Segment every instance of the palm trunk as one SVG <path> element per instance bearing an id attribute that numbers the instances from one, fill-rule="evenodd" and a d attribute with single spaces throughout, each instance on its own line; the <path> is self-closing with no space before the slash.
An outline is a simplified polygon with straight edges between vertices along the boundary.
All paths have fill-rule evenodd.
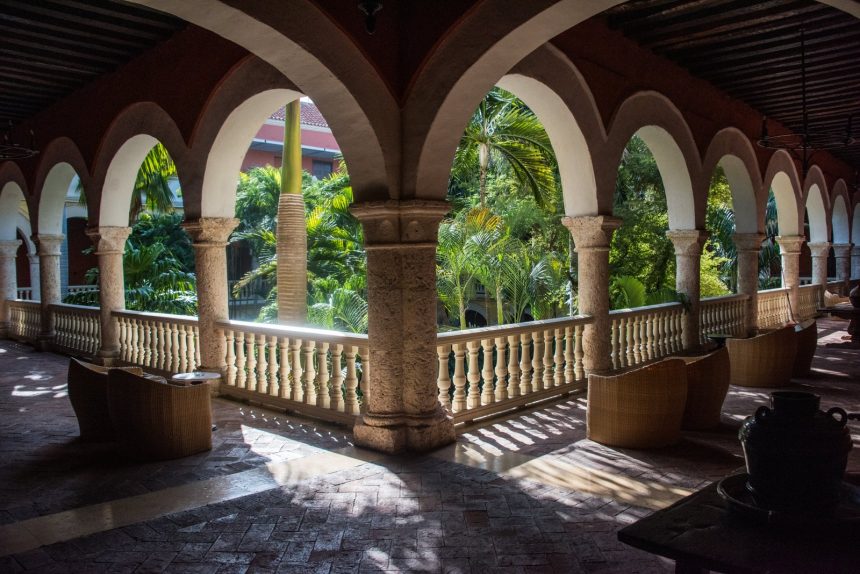
<path id="1" fill-rule="evenodd" d="M 286 106 L 281 188 L 278 205 L 277 238 L 277 249 L 278 319 L 280 323 L 304 324 L 307 318 L 307 238 L 302 189 L 300 113 L 300 100 L 295 100 Z"/>
<path id="2" fill-rule="evenodd" d="M 480 204 L 481 208 L 485 207 L 486 181 L 489 162 L 489 149 L 486 144 L 482 143 L 479 148 L 479 182 Z"/>
<path id="3" fill-rule="evenodd" d="M 501 280 L 497 277 L 496 296 L 497 325 L 502 325 L 505 323 L 504 318 L 504 311 L 503 306 L 502 291 Z"/>

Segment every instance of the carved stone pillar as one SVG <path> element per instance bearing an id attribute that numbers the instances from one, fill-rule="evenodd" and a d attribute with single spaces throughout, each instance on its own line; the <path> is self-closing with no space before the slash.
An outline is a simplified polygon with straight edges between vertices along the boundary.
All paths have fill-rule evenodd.
<path id="1" fill-rule="evenodd" d="M 799 259 L 802 245 L 806 239 L 801 236 L 778 236 L 776 239 L 780 249 L 782 264 L 782 287 L 788 289 L 791 319 L 796 320 L 797 316 L 799 292 Z"/>
<path id="2" fill-rule="evenodd" d="M 436 249 L 439 222 L 451 207 L 445 202 L 415 200 L 357 203 L 351 211 L 362 223 L 364 229 L 367 267 L 370 366 L 372 370 L 362 418 L 354 427 L 355 444 L 390 453 L 427 451 L 455 441 L 454 425 L 438 401 L 436 339 Z"/>
<path id="3" fill-rule="evenodd" d="M 226 366 L 224 341 L 217 333 L 217 321 L 229 319 L 229 302 L 226 249 L 228 237 L 240 221 L 234 218 L 203 218 L 187 222 L 181 225 L 192 238 L 195 255 L 195 271 L 197 287 L 200 355 L 202 369 L 224 373 Z"/>
<path id="4" fill-rule="evenodd" d="M 737 293 L 749 296 L 746 311 L 746 332 L 751 335 L 758 327 L 758 308 L 759 256 L 762 243 L 766 236 L 759 233 L 734 233 L 733 238 L 737 254 Z"/>
<path id="5" fill-rule="evenodd" d="M 38 281 L 40 286 L 41 320 L 41 331 L 38 346 L 44 349 L 46 344 L 54 338 L 54 321 L 50 306 L 61 302 L 61 276 L 60 263 L 61 249 L 64 239 L 64 235 L 38 234 L 32 238 L 36 244 L 40 267 Z M 35 285 L 36 281 L 31 278 L 31 285 Z"/>
<path id="6" fill-rule="evenodd" d="M 856 245 L 852 248 L 851 257 L 851 279 L 860 279 L 860 245 Z"/>
<path id="7" fill-rule="evenodd" d="M 21 240 L 2 240 L 0 243 L 0 337 L 4 338 L 9 336 L 10 317 L 10 311 L 7 301 L 17 299 L 17 284 L 16 259 L 17 250 L 21 244 Z"/>
<path id="8" fill-rule="evenodd" d="M 812 284 L 817 285 L 821 285 L 826 289 L 828 281 L 827 264 L 831 244 L 828 242 L 821 242 L 817 243 L 808 243 L 810 249 L 812 258 Z"/>
<path id="9" fill-rule="evenodd" d="M 851 262 L 852 244 L 834 244 L 833 247 L 835 257 L 836 277 L 842 284 L 843 295 L 847 295 L 849 287 L 851 272 Z"/>
<path id="10" fill-rule="evenodd" d="M 690 349 L 699 346 L 700 314 L 700 268 L 702 249 L 707 239 L 708 235 L 705 231 L 693 229 L 694 230 L 676 230 L 667 232 L 666 235 L 674 245 L 676 257 L 676 290 L 685 295 L 689 303 L 689 308 L 684 320 L 682 341 L 684 349 Z"/>
<path id="11" fill-rule="evenodd" d="M 30 273 L 31 295 L 32 300 L 41 300 L 40 277 L 40 260 L 38 254 L 29 254 L 28 256 Z"/>
<path id="12" fill-rule="evenodd" d="M 611 324 L 609 316 L 609 251 L 612 235 L 622 222 L 621 218 L 599 215 L 595 216 L 563 217 L 562 222 L 570 231 L 578 258 L 578 283 L 579 313 L 590 315 L 594 318 L 593 322 L 584 328 L 583 335 L 584 367 L 587 373 L 602 373 L 612 370 L 611 347 Z"/>
<path id="13" fill-rule="evenodd" d="M 125 309 L 123 256 L 126 240 L 131 231 L 131 227 L 119 227 L 104 226 L 93 228 L 89 228 L 86 232 L 95 245 L 95 253 L 97 257 L 99 272 L 100 312 L 100 324 L 101 342 L 98 355 L 108 365 L 119 357 L 120 350 L 118 325 L 113 319 L 111 313 L 115 310 L 121 310 Z"/>

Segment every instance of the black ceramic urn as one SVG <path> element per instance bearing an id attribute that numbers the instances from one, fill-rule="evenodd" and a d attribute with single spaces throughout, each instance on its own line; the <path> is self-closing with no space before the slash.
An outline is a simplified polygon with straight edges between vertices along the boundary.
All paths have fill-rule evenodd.
<path id="1" fill-rule="evenodd" d="M 831 509 L 838 503 L 839 492 L 852 443 L 847 424 L 847 413 L 836 406 L 825 413 L 819 410 L 820 397 L 812 393 L 780 391 L 771 393 L 771 408 L 762 406 L 744 422 L 739 433 L 746 461 L 746 466 L 749 477 L 747 487 L 758 505 L 768 509 L 806 512 Z"/>

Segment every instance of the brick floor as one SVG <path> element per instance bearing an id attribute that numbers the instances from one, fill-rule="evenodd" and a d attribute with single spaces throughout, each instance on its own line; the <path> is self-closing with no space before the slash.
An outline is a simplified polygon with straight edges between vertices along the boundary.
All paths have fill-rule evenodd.
<path id="1" fill-rule="evenodd" d="M 732 388 L 725 404 L 722 427 L 712 432 L 688 433 L 676 447 L 645 451 L 607 448 L 585 439 L 584 398 L 575 398 L 468 429 L 461 436 L 457 447 L 420 457 L 386 458 L 323 474 L 294 486 L 277 488 L 0 558 L 0 572 L 390 572 L 670 572 L 670 563 L 617 543 L 616 530 L 650 512 L 645 496 L 675 496 L 674 489 L 694 489 L 743 465 L 736 432 L 742 418 L 767 402 L 767 391 Z M 275 461 L 295 459 L 348 445 L 352 437 L 342 429 L 222 400 L 213 401 L 217 429 L 213 451 L 185 459 L 151 464 L 130 463 L 106 446 L 85 445 L 76 440 L 77 426 L 64 390 L 66 358 L 47 353 L 37 353 L 9 341 L 0 341 L 0 457 L 0 521 L 7 523 L 235 473 Z M 823 319 L 814 374 L 792 385 L 820 393 L 823 407 L 837 405 L 860 412 L 860 348 L 842 341 L 845 322 Z M 605 490 L 571 487 L 571 469 L 619 480 Z M 860 453 L 855 448 L 849 469 L 860 472 Z M 625 478 L 651 492 L 627 491 Z"/>

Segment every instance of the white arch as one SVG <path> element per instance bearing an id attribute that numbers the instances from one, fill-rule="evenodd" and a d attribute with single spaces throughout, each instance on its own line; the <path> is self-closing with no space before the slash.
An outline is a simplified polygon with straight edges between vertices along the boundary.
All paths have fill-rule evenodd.
<path id="1" fill-rule="evenodd" d="M 29 218 L 19 210 L 17 228 L 18 230 L 24 238 L 24 242 L 28 255 L 35 255 L 37 252 L 36 247 L 32 239 L 32 230 Z"/>
<path id="2" fill-rule="evenodd" d="M 233 218 L 235 214 L 236 187 L 242 163 L 251 142 L 258 129 L 271 114 L 286 104 L 302 97 L 299 92 L 286 89 L 272 89 L 252 96 L 233 110 L 224 122 L 215 139 L 208 155 L 203 179 L 201 205 L 201 216 Z"/>
<path id="3" fill-rule="evenodd" d="M 10 181 L 5 184 L 0 192 L 0 240 L 13 240 L 17 239 L 17 231 L 18 227 L 19 213 L 26 216 L 29 220 L 29 211 L 26 204 L 23 191 L 19 185 L 15 181 Z"/>
<path id="4" fill-rule="evenodd" d="M 139 134 L 130 138 L 120 147 L 111 161 L 107 169 L 102 189 L 98 225 L 124 227 L 129 225 L 129 211 L 137 174 L 147 154 L 159 142 L 156 138 L 147 134 Z"/>
<path id="5" fill-rule="evenodd" d="M 768 196 L 760 194 L 761 187 L 761 178 L 757 160 L 752 144 L 743 132 L 733 127 L 721 129 L 713 138 L 706 153 L 701 174 L 709 181 L 705 182 L 710 189 L 710 181 L 717 166 L 722 168 L 730 187 L 733 209 L 735 216 L 735 230 L 739 233 L 752 233 L 764 231 L 764 212 Z"/>
<path id="6" fill-rule="evenodd" d="M 804 185 L 805 206 L 807 211 L 810 229 L 810 243 L 828 242 L 830 237 L 830 223 L 829 218 L 830 208 L 829 195 L 825 178 L 819 166 L 812 166 L 809 170 Z"/>
<path id="7" fill-rule="evenodd" d="M 799 207 L 803 205 L 799 179 L 794 161 L 786 151 L 781 150 L 776 152 L 771 156 L 763 182 L 763 195 L 767 198 L 767 191 L 772 190 L 776 199 L 779 234 L 783 236 L 795 236 L 802 235 L 801 223 L 802 211 Z"/>
<path id="8" fill-rule="evenodd" d="M 58 235 L 62 233 L 65 198 L 72 182 L 78 176 L 75 170 L 69 163 L 61 162 L 52 167 L 45 178 L 39 197 L 38 220 L 38 229 L 40 234 L 51 234 Z"/>
<path id="9" fill-rule="evenodd" d="M 837 195 L 833 203 L 832 216 L 833 244 L 849 244 L 851 235 L 848 209 L 843 195 Z"/>

